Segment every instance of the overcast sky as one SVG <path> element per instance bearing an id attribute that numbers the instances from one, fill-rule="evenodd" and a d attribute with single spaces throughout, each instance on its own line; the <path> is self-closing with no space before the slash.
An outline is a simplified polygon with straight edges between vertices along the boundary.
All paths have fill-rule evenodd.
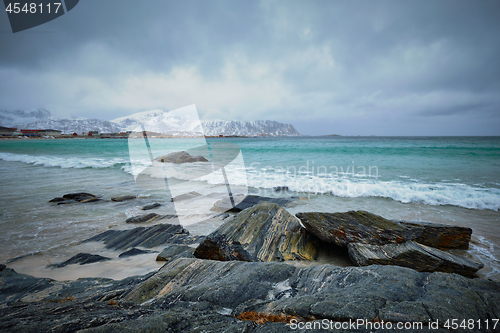
<path id="1" fill-rule="evenodd" d="M 171 110 L 195 103 L 202 119 L 249 120 L 273 120 L 292 123 L 300 133 L 310 135 L 330 134 L 353 135 L 500 135 L 500 0 L 339 1 L 335 0 L 315 1 L 176 1 L 82 0 L 74 9 L 59 18 L 35 28 L 13 34 L 5 12 L 0 14 L 0 109 L 9 110 L 47 108 L 56 117 L 79 116 L 109 120 L 141 111 L 156 109 Z"/>

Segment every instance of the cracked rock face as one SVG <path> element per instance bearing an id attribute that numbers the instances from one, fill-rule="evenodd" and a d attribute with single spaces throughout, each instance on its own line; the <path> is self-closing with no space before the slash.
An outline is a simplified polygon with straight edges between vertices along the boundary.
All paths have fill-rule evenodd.
<path id="1" fill-rule="evenodd" d="M 27 276 L 6 268 L 0 271 L 0 324 L 4 332 L 72 332 L 85 329 L 85 332 L 142 331 L 218 331 L 222 326 L 229 332 L 249 332 L 292 331 L 285 323 L 266 323 L 262 325 L 238 320 L 235 316 L 252 311 L 257 313 L 290 315 L 308 319 L 326 319 L 338 322 L 360 319 L 409 322 L 437 320 L 442 324 L 449 318 L 455 318 L 459 321 L 472 318 L 483 320 L 500 317 L 500 283 L 481 279 L 469 279 L 455 274 L 441 273 L 422 273 L 403 267 L 374 265 L 366 267 L 352 267 L 342 268 L 331 265 L 320 265 L 309 267 L 295 267 L 284 263 L 266 262 L 217 261 L 174 257 L 156 273 L 117 281 L 100 278 L 89 278 L 72 281 L 58 281 Z M 471 332 L 459 328 L 456 332 Z M 441 325 L 440 331 L 447 332 Z"/>

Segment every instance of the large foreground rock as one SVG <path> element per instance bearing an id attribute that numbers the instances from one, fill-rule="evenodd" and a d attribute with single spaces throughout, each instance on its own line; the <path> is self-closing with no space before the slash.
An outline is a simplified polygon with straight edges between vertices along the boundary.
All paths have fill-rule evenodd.
<path id="1" fill-rule="evenodd" d="M 401 243 L 408 239 L 414 239 L 422 234 L 420 229 L 414 230 L 395 222 L 365 211 L 351 211 L 344 213 L 319 213 L 315 212 L 305 213 L 297 213 L 296 215 L 301 221 L 308 231 L 324 241 L 332 243 L 345 247 L 350 243 L 361 242 L 371 244 L 381 245 L 389 243 Z"/>
<path id="2" fill-rule="evenodd" d="M 429 321 L 438 322 L 440 328 L 435 330 L 424 329 L 406 330 L 404 332 L 450 332 L 442 325 L 450 318 L 484 322 L 500 316 L 500 283 L 481 279 L 468 279 L 458 275 L 443 273 L 420 273 L 404 267 L 374 265 L 366 267 L 353 267 L 343 268 L 327 265 L 296 267 L 283 263 L 240 262 L 236 261 L 226 262 L 195 259 L 174 258 L 155 273 L 117 281 L 101 278 L 87 278 L 74 281 L 58 281 L 27 276 L 6 268 L 0 271 L 0 325 L 2 332 L 144 332 L 298 332 L 284 323 L 268 322 L 262 325 L 236 319 L 241 314 L 257 313 L 269 316 L 282 314 L 310 320 L 326 320 L 336 323 L 360 319 L 375 322 L 421 322 L 426 326 Z M 491 326 L 489 330 L 475 325 L 474 329 L 459 328 L 453 332 L 494 332 Z M 340 332 L 365 332 L 371 330 L 361 327 L 354 330 L 334 330 Z M 381 332 L 394 332 L 398 330 L 375 330 Z"/>
<path id="3" fill-rule="evenodd" d="M 352 267 L 342 268 L 329 265 L 321 265 L 304 268 L 295 267 L 282 263 L 266 263 L 231 261 L 225 262 L 194 259 L 173 259 L 147 280 L 141 283 L 123 298 L 138 304 L 148 304 L 157 309 L 179 301 L 194 302 L 206 302 L 226 308 L 235 315 L 251 311 L 268 314 L 285 314 L 313 320 L 317 318 L 343 322 L 360 319 L 395 322 L 402 321 L 427 323 L 431 320 L 439 320 L 441 329 L 448 318 L 455 318 L 459 320 L 497 318 L 500 311 L 500 283 L 479 279 L 468 279 L 459 275 L 443 273 L 422 273 L 403 267 L 374 265 L 366 267 Z M 367 331 L 360 328 L 359 332 Z"/>
<path id="4" fill-rule="evenodd" d="M 349 243 L 363 243 L 377 245 L 382 245 L 390 243 L 401 243 L 407 241 L 413 240 L 421 244 L 443 249 L 467 249 L 470 239 L 472 231 L 470 228 L 443 225 L 426 222 L 404 222 L 389 220 L 377 215 L 363 211 L 350 211 L 345 213 L 320 213 L 316 212 L 296 214 L 309 232 L 315 235 L 322 240 L 342 246 L 346 247 Z"/>
<path id="5" fill-rule="evenodd" d="M 466 276 L 471 276 L 484 266 L 483 264 L 472 260 L 411 241 L 400 244 L 390 244 L 381 246 L 359 243 L 350 243 L 348 246 L 350 259 L 358 266 L 365 266 L 374 264 L 385 265 L 395 265 L 412 268 L 418 271 L 432 272 L 436 271 L 460 274 Z"/>
<path id="6" fill-rule="evenodd" d="M 233 219 L 224 223 L 204 240 L 195 251 L 194 255 L 199 258 L 217 260 L 269 261 L 298 260 L 314 260 L 317 253 L 316 238 L 308 234 L 295 217 L 277 204 L 264 202 L 241 212 Z"/>

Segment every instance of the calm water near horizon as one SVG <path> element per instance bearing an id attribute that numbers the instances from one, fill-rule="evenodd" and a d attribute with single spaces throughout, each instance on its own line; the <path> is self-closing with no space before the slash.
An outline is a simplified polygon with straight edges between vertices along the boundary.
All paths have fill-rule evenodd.
<path id="1" fill-rule="evenodd" d="M 245 168 L 227 169 L 233 178 L 232 183 L 242 187 L 248 185 L 250 193 L 272 196 L 300 196 L 306 199 L 294 203 L 288 210 L 293 214 L 303 211 L 338 212 L 352 210 L 365 210 L 393 219 L 426 221 L 472 227 L 473 235 L 470 250 L 456 252 L 484 262 L 485 266 L 479 275 L 500 281 L 500 137 L 265 137 L 261 138 L 206 138 L 210 142 L 231 142 L 240 146 Z M 127 139 L 60 139 L 55 140 L 0 140 L 1 205 L 0 210 L 1 242 L 6 245 L 0 256 L 0 263 L 6 263 L 9 259 L 29 254 L 33 255 L 7 265 L 21 272 L 60 279 L 76 277 L 85 269 L 91 274 L 113 277 L 140 274 L 158 267 L 156 263 L 146 265 L 143 258 L 129 259 L 127 271 L 115 275 L 123 262 L 114 261 L 107 272 L 92 272 L 91 267 L 56 272 L 44 267 L 48 264 L 63 261 L 79 251 L 99 251 L 113 257 L 120 253 L 107 252 L 96 244 L 79 245 L 80 241 L 110 228 L 121 229 L 134 227 L 123 222 L 129 217 L 145 213 L 139 208 L 153 201 L 164 204 L 157 213 L 171 213 L 175 209 L 170 202 L 170 195 L 164 191 L 138 187 L 134 180 Z M 219 194 L 224 192 L 225 186 L 209 175 L 199 180 L 202 196 L 192 205 L 176 212 L 195 221 L 208 218 L 207 212 Z M 105 199 L 126 194 L 138 195 L 138 199 L 121 203 L 107 201 L 98 203 L 61 206 L 49 204 L 50 199 L 71 192 L 89 192 Z M 193 141 L 187 139 L 152 139 L 152 143 L 169 145 L 181 151 Z M 208 234 L 219 225 L 208 223 L 185 226 L 194 234 Z M 287 193 L 276 193 L 271 189 L 277 186 L 287 186 Z"/>

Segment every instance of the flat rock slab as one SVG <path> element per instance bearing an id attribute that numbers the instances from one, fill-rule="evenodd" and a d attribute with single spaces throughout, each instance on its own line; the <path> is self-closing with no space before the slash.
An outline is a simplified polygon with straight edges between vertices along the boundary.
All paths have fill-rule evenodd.
<path id="1" fill-rule="evenodd" d="M 112 201 L 117 202 L 121 202 L 136 199 L 136 196 L 130 195 L 122 195 L 124 196 L 120 196 L 111 198 Z"/>
<path id="2" fill-rule="evenodd" d="M 463 249 L 467 250 L 469 247 L 469 243 L 471 238 L 472 230 L 471 228 L 432 223 L 430 222 L 397 222 L 401 225 L 410 228 L 420 228 L 423 230 L 422 234 L 413 240 L 419 243 L 441 249 Z"/>
<path id="3" fill-rule="evenodd" d="M 84 253 L 80 253 L 63 262 L 58 264 L 53 264 L 46 267 L 50 267 L 60 268 L 73 264 L 78 264 L 83 265 L 98 262 L 107 261 L 112 259 L 103 256 L 91 254 Z"/>
<path id="4" fill-rule="evenodd" d="M 446 252 L 411 241 L 400 244 L 389 244 L 380 246 L 360 243 L 351 243 L 348 245 L 349 255 L 352 261 L 358 266 L 365 266 L 374 264 L 383 265 L 394 265 L 412 268 L 421 272 L 438 272 L 455 273 L 466 276 L 472 276 L 480 269 L 484 267 L 482 263 L 471 260 L 464 257 Z"/>
<path id="5" fill-rule="evenodd" d="M 102 200 L 98 198 L 94 195 L 89 193 L 81 192 L 77 192 L 79 193 L 72 193 L 63 195 L 63 197 L 57 197 L 53 199 L 52 199 L 48 202 L 54 203 L 58 203 L 56 204 L 60 205 L 79 203 L 86 203 L 99 201 Z"/>
<path id="6" fill-rule="evenodd" d="M 350 211 L 345 213 L 319 213 L 315 212 L 307 213 L 297 213 L 296 215 L 308 231 L 316 236 L 323 241 L 336 244 L 345 247 L 350 243 L 355 243 L 359 242 L 371 244 L 381 245 L 389 243 L 401 243 L 409 239 L 414 239 L 422 234 L 422 229 L 412 229 L 377 215 L 363 211 Z"/>
<path id="7" fill-rule="evenodd" d="M 194 255 L 199 258 L 217 260 L 269 261 L 298 260 L 314 260 L 317 254 L 317 239 L 307 233 L 296 218 L 276 203 L 264 202 L 240 212 L 234 219 L 225 222 L 214 232 L 209 235 L 197 248 Z"/>
<path id="8" fill-rule="evenodd" d="M 397 221 L 389 220 L 377 215 L 368 212 L 360 211 L 350 211 L 345 213 L 300 213 L 296 214 L 308 231 L 324 241 L 336 244 L 342 246 L 347 246 L 350 242 L 359 243 L 364 243 L 376 245 L 382 245 L 390 243 L 399 243 L 412 240 L 421 244 L 443 249 L 468 249 L 470 239 L 473 229 L 426 222 L 415 222 Z"/>
<path id="9" fill-rule="evenodd" d="M 171 199 L 172 202 L 176 202 L 184 200 L 192 199 L 193 198 L 203 196 L 199 193 L 194 191 L 192 191 L 190 192 L 176 196 L 172 198 Z"/>
<path id="10" fill-rule="evenodd" d="M 157 220 L 169 218 L 175 218 L 178 216 L 176 215 L 162 215 L 154 213 L 150 213 L 148 214 L 141 215 L 133 217 L 132 217 L 126 220 L 126 223 L 149 223 L 154 221 Z"/>
<path id="11" fill-rule="evenodd" d="M 145 248 L 151 248 L 167 244 L 182 244 L 186 245 L 200 243 L 206 236 L 195 236 L 189 235 L 189 232 L 180 225 L 162 224 L 158 224 L 150 227 L 139 227 L 127 230 L 108 230 L 102 233 L 92 237 L 82 242 L 83 243 L 94 241 L 102 241 L 106 246 L 109 249 L 121 250 L 139 246 Z"/>
<path id="12" fill-rule="evenodd" d="M 186 251 L 188 251 L 192 254 L 195 250 L 195 249 L 191 247 L 183 245 L 170 245 L 166 247 L 165 247 L 163 251 L 157 256 L 156 261 L 169 261 L 173 257 L 177 255 Z"/>
<path id="13" fill-rule="evenodd" d="M 124 252 L 119 255 L 120 258 L 126 257 L 130 257 L 132 256 L 145 254 L 158 252 L 155 251 L 138 249 L 136 248 L 132 248 L 129 250 Z"/>
<path id="14" fill-rule="evenodd" d="M 266 202 L 273 203 L 277 204 L 281 206 L 285 206 L 295 199 L 289 198 L 278 198 L 266 197 L 251 195 L 247 195 L 244 199 L 240 200 L 234 200 L 239 202 L 233 207 L 232 203 L 229 197 L 227 197 L 216 202 L 215 203 L 211 210 L 215 211 L 224 212 L 230 211 L 233 212 L 239 212 L 246 209 L 254 206 L 261 203 Z"/>
<path id="15" fill-rule="evenodd" d="M 149 210 L 157 208 L 161 206 L 161 204 L 159 203 L 152 203 L 154 204 L 150 204 L 142 207 L 141 209 L 144 210 Z"/>

